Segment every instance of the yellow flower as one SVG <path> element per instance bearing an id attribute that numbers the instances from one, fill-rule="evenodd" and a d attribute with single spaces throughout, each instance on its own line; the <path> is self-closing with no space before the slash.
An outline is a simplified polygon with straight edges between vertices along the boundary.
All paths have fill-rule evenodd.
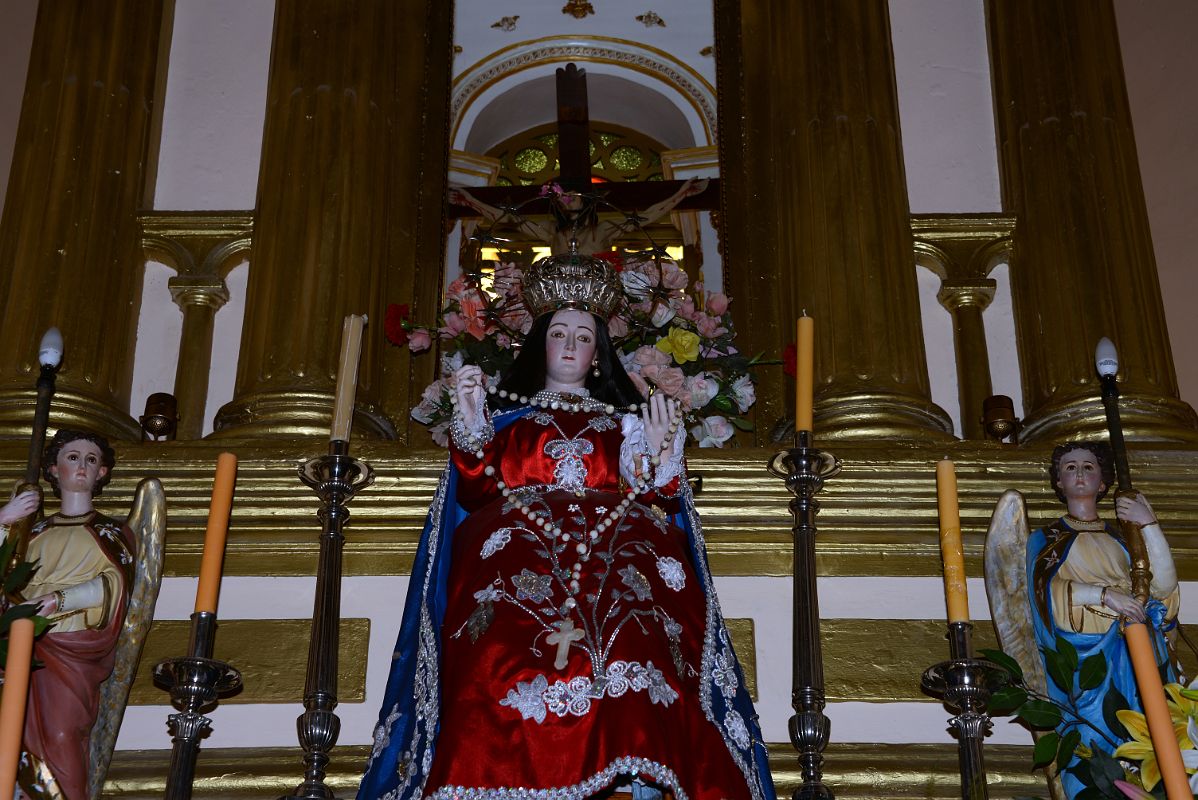
<path id="1" fill-rule="evenodd" d="M 1171 701 L 1168 705 L 1172 722 L 1177 736 L 1183 750 L 1193 746 L 1189 741 L 1187 734 L 1188 723 L 1190 718 L 1198 719 L 1198 703 L 1188 697 L 1189 690 L 1176 683 L 1169 683 L 1164 687 Z"/>
<path id="2" fill-rule="evenodd" d="M 659 340 L 655 346 L 663 352 L 672 355 L 675 362 L 681 365 L 698 359 L 700 338 L 697 334 L 678 327 L 672 327 L 667 337 Z"/>
<path id="3" fill-rule="evenodd" d="M 1161 775 L 1144 714 L 1125 709 L 1116 712 L 1116 716 L 1132 737 L 1134 741 L 1124 743 L 1115 750 L 1114 757 L 1140 762 L 1140 777 L 1145 790 L 1151 791 L 1161 779 Z M 1179 731 L 1175 726 L 1175 733 L 1182 749 L 1192 749 L 1184 727 Z"/>

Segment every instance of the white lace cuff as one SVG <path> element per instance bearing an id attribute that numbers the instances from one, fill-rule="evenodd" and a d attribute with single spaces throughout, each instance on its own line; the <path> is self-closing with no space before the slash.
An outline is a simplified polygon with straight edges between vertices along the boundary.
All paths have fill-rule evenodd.
<path id="1" fill-rule="evenodd" d="M 683 458 L 686 432 L 684 427 L 680 425 L 676 434 L 672 450 L 655 469 L 651 463 L 650 449 L 645 434 L 643 419 L 638 415 L 632 413 L 623 415 L 622 422 L 623 441 L 620 453 L 620 469 L 621 475 L 629 485 L 635 485 L 638 475 L 654 475 L 652 485 L 656 488 L 663 487 L 676 477 L 681 477 L 683 470 Z"/>
<path id="2" fill-rule="evenodd" d="M 494 437 L 495 429 L 489 413 L 485 407 L 477 415 L 474 426 L 468 426 L 460 412 L 454 412 L 449 430 L 454 444 L 460 450 L 473 453 L 482 450 L 485 446 Z"/>
<path id="3" fill-rule="evenodd" d="M 99 607 L 105 602 L 104 590 L 102 577 L 98 576 L 83 583 L 61 590 L 65 601 L 62 608 L 58 609 L 59 613 Z"/>
<path id="4" fill-rule="evenodd" d="M 1085 605 L 1098 606 L 1102 606 L 1102 595 L 1104 587 L 1077 582 L 1072 582 L 1070 589 L 1071 593 L 1071 598 L 1073 606 L 1081 606 Z"/>

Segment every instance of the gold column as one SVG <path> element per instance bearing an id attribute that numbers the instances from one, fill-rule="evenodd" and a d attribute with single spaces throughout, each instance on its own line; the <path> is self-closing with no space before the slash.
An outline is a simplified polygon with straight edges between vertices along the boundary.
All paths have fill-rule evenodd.
<path id="1" fill-rule="evenodd" d="M 168 284 L 173 301 L 181 308 L 183 319 L 174 388 L 179 417 L 177 439 L 198 439 L 202 433 L 212 359 L 212 345 L 216 312 L 230 299 L 224 277 L 248 254 L 252 224 L 251 212 L 148 212 L 141 215 L 142 242 L 146 257 L 163 262 L 177 271 Z"/>
<path id="2" fill-rule="evenodd" d="M 371 0 L 349 4 L 335 0 L 277 3 L 245 319 L 234 399 L 219 411 L 215 425 L 222 435 L 251 436 L 326 434 L 330 423 L 342 319 L 349 313 L 367 313 L 370 318 L 361 361 L 354 431 L 362 435 L 391 438 L 397 433 L 384 411 L 384 362 L 395 354 L 384 354 L 383 319 L 387 302 L 411 302 L 414 293 L 438 282 L 414 274 L 413 261 L 430 260 L 439 272 L 443 245 L 417 254 L 410 251 L 432 225 L 440 243 L 448 146 L 439 129 L 429 136 L 429 108 L 448 114 L 448 79 L 427 69 L 428 54 L 443 49 L 445 72 L 450 58 L 449 11 L 432 8 L 449 4 L 426 0 Z M 402 419 L 406 422 L 406 391 Z"/>
<path id="3" fill-rule="evenodd" d="M 162 0 L 112 0 L 102 3 L 45 2 L 40 4 L 0 235 L 0 319 L 4 319 L 4 343 L 0 351 L 0 436 L 28 437 L 34 409 L 38 342 L 45 329 L 56 324 L 64 333 L 65 353 L 50 421 L 52 427 L 79 426 L 124 439 L 138 439 L 140 430 L 128 411 L 143 272 L 136 212 L 152 195 L 158 132 L 158 87 L 165 71 L 171 4 Z"/>
<path id="4" fill-rule="evenodd" d="M 948 214 L 944 215 L 917 215 L 912 218 L 916 263 L 934 272 L 942 281 L 937 299 L 952 317 L 962 435 L 969 439 L 985 439 L 982 423 L 982 401 L 993 393 L 983 313 L 993 300 L 997 283 L 988 276 L 998 263 L 1008 258 L 1014 224 L 1013 218 L 998 214 Z"/>
<path id="5" fill-rule="evenodd" d="M 1051 440 L 1097 433 L 1106 428 L 1094 366 L 1094 348 L 1101 336 L 1109 336 L 1119 348 L 1122 419 L 1128 439 L 1198 442 L 1198 416 L 1179 399 L 1140 176 L 1113 9 L 1110 0 L 992 0 L 987 9 L 1004 207 L 1018 215 L 1020 228 L 1011 273 L 1026 411 L 1021 440 Z"/>
<path id="6" fill-rule="evenodd" d="M 950 438 L 951 421 L 931 400 L 914 268 L 887 3 L 883 0 L 716 0 L 724 262 L 747 352 L 777 352 L 794 339 L 794 318 L 805 308 L 817 321 L 815 426 L 822 438 L 894 438 L 939 440 Z M 759 426 L 788 415 L 790 385 L 777 373 L 762 374 Z"/>

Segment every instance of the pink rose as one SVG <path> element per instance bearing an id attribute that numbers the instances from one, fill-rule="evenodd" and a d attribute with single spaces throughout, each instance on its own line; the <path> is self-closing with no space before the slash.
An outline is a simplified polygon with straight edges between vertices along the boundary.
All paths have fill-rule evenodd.
<path id="1" fill-rule="evenodd" d="M 626 320 L 621 315 L 615 315 L 608 322 L 608 331 L 610 336 L 614 339 L 620 339 L 628 335 L 628 328 Z"/>
<path id="2" fill-rule="evenodd" d="M 473 291 L 473 287 L 467 283 L 464 277 L 457 277 L 447 288 L 446 293 L 447 299 L 459 301 L 468 293 Z"/>
<path id="3" fill-rule="evenodd" d="M 661 284 L 668 289 L 682 289 L 686 287 L 688 282 L 687 276 L 674 262 L 663 262 Z"/>
<path id="4" fill-rule="evenodd" d="M 696 313 L 696 308 L 693 299 L 686 295 L 684 298 L 676 303 L 677 314 L 684 319 L 693 321 Z"/>
<path id="5" fill-rule="evenodd" d="M 685 375 L 682 370 L 675 367 L 661 366 L 646 366 L 642 371 L 642 376 L 649 382 L 656 385 L 660 391 L 671 397 L 676 397 L 682 389 L 685 381 Z"/>
<path id="6" fill-rule="evenodd" d="M 706 314 L 700 313 L 696 320 L 696 326 L 700 335 L 708 339 L 713 339 L 727 333 L 727 329 L 722 326 L 719 319 Z"/>
<path id="7" fill-rule="evenodd" d="M 634 356 L 634 361 L 642 367 L 657 366 L 665 366 L 669 364 L 671 360 L 671 356 L 655 347 L 648 345 L 643 345 L 636 350 Z"/>
<path id="8" fill-rule="evenodd" d="M 408 342 L 410 350 L 414 353 L 422 352 L 428 349 L 431 345 L 431 337 L 428 329 L 418 328 L 414 328 L 409 332 Z"/>
<path id="9" fill-rule="evenodd" d="M 690 407 L 694 409 L 700 409 L 707 405 L 718 392 L 718 382 L 710 377 L 709 373 L 703 372 L 686 379 L 686 392 L 689 396 Z"/>
<path id="10" fill-rule="evenodd" d="M 461 315 L 456 312 L 447 312 L 444 316 L 444 327 L 441 329 L 443 338 L 452 338 L 465 331 L 467 327 L 466 321 Z"/>
<path id="11" fill-rule="evenodd" d="M 723 292 L 711 294 L 707 300 L 706 305 L 708 312 L 717 317 L 721 316 L 727 311 L 730 300 Z"/>

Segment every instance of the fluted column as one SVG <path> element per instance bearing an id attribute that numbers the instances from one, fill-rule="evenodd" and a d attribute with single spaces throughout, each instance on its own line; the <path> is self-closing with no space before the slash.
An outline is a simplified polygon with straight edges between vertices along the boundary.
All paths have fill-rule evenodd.
<path id="1" fill-rule="evenodd" d="M 331 416 L 341 325 L 346 313 L 367 313 L 371 321 L 363 344 L 354 432 L 367 436 L 392 437 L 397 433 L 384 411 L 384 361 L 383 314 L 387 301 L 405 302 L 420 282 L 411 269 L 414 232 L 435 225 L 435 239 L 440 242 L 448 143 L 442 138 L 429 142 L 427 108 L 448 112 L 448 83 L 439 76 L 450 58 L 449 10 L 433 10 L 434 0 L 366 0 L 349 4 L 335 0 L 277 3 L 245 319 L 234 399 L 220 410 L 216 423 L 219 435 L 253 436 L 310 435 L 327 432 Z M 425 61 L 441 48 L 446 63 L 430 78 Z M 426 183 L 415 181 L 407 165 L 413 160 L 420 163 Z M 421 256 L 440 266 L 442 246 Z M 435 193 L 436 214 L 425 207 Z M 436 26 L 429 23 L 436 13 L 445 17 Z"/>
<path id="2" fill-rule="evenodd" d="M 0 349 L 0 436 L 28 436 L 34 408 L 38 342 L 45 329 L 56 324 L 64 333 L 65 355 L 50 419 L 51 426 L 87 427 L 119 438 L 138 439 L 139 427 L 128 414 L 138 313 L 143 282 L 137 214 L 153 171 L 151 155 L 157 152 L 156 125 L 157 89 L 170 16 L 164 0 L 112 0 L 102 3 L 44 2 L 40 4 L 0 235 L 0 319 L 4 320 L 3 345 Z"/>
<path id="3" fill-rule="evenodd" d="M 822 438 L 873 438 L 948 439 L 952 422 L 931 400 L 922 335 L 899 122 L 888 9 L 886 0 L 717 0 L 723 234 L 726 275 L 748 351 L 778 352 L 794 338 L 793 319 L 805 308 L 817 320 L 815 425 Z M 777 373 L 762 374 L 759 428 L 787 415 L 789 387 Z"/>
<path id="4" fill-rule="evenodd" d="M 982 402 L 993 393 L 988 350 L 983 317 L 983 312 L 993 300 L 997 283 L 992 279 L 979 279 L 972 281 L 943 281 L 936 299 L 949 313 L 953 320 L 954 342 L 962 432 L 964 439 L 984 439 L 982 420 Z"/>
<path id="5" fill-rule="evenodd" d="M 1113 9 L 1110 0 L 992 0 L 987 7 L 1004 207 L 1018 215 L 1020 228 L 1011 275 L 1026 411 L 1022 440 L 1050 440 L 1094 433 L 1106 428 L 1093 361 L 1094 346 L 1103 335 L 1112 338 L 1120 352 L 1123 426 L 1128 439 L 1198 441 L 1198 417 L 1179 398 L 1139 170 Z"/>

